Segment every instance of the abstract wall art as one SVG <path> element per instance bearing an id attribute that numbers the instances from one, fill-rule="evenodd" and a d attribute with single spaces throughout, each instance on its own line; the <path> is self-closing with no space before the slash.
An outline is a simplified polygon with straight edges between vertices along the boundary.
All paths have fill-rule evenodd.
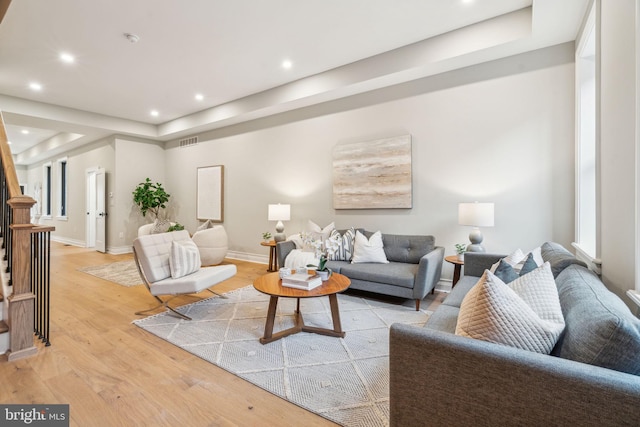
<path id="1" fill-rule="evenodd" d="M 411 134 L 394 137 L 363 142 L 335 145 L 333 152 L 333 209 L 359 209 L 412 208 L 412 175 Z"/>

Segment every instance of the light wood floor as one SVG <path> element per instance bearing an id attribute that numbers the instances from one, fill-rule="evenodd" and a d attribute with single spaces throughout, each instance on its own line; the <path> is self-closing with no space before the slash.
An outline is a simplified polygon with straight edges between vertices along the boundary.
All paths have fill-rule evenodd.
<path id="1" fill-rule="evenodd" d="M 130 322 L 138 318 L 134 312 L 154 306 L 154 301 L 144 286 L 125 287 L 79 272 L 78 268 L 131 259 L 132 255 L 109 255 L 82 248 L 52 243 L 51 276 L 51 347 L 40 346 L 37 356 L 13 362 L 0 359 L 0 402 L 22 404 L 70 404 L 71 426 L 329 426 L 335 424 L 267 392 L 144 331 Z M 215 287 L 218 292 L 226 292 L 251 284 L 256 277 L 265 273 L 266 265 L 234 260 L 227 260 L 237 265 L 238 275 Z M 175 300 L 176 305 L 183 305 L 211 295 L 204 293 L 195 296 L 185 296 Z M 423 302 L 423 309 L 434 309 L 443 297 L 439 293 Z"/>

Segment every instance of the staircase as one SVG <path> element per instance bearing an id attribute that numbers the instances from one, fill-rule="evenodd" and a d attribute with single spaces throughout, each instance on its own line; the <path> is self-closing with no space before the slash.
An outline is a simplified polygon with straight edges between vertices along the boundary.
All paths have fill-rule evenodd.
<path id="1" fill-rule="evenodd" d="M 10 347 L 10 340 L 9 327 L 7 323 L 8 317 L 8 302 L 4 295 L 11 295 L 11 288 L 9 285 L 9 274 L 6 273 L 6 262 L 1 260 L 4 258 L 4 250 L 0 249 L 0 317 L 0 355 L 6 353 Z"/>
<path id="2" fill-rule="evenodd" d="M 9 348 L 9 328 L 6 322 L 4 312 L 5 314 L 5 303 L 4 298 L 2 294 L 0 294 L 0 320 L 0 337 L 0 354 L 3 354 L 7 352 Z"/>

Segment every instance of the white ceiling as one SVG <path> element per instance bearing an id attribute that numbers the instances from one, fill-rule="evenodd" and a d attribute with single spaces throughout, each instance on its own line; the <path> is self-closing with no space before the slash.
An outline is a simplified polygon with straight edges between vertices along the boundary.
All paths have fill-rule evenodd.
<path id="1" fill-rule="evenodd" d="M 124 134 L 159 140 L 166 140 L 354 94 L 525 51 L 574 40 L 589 0 L 268 0 L 133 0 L 13 0 L 0 26 L 0 104 L 13 150 L 19 163 L 30 164 L 65 146 L 52 140 L 81 144 L 112 134 Z M 73 64 L 63 63 L 58 57 L 62 51 L 76 56 Z M 140 37 L 139 43 L 130 43 L 123 34 L 132 32 Z M 43 90 L 34 93 L 28 83 L 39 82 Z M 471 25 L 500 16 L 492 27 L 487 24 Z M 280 65 L 287 58 L 294 66 L 287 70 Z M 196 92 L 205 96 L 201 102 L 194 99 Z M 30 144 L 40 144 L 39 149 L 26 150 Z M 152 108 L 160 112 L 156 118 L 149 115 Z M 19 133 L 24 129 L 30 130 L 29 136 Z"/>

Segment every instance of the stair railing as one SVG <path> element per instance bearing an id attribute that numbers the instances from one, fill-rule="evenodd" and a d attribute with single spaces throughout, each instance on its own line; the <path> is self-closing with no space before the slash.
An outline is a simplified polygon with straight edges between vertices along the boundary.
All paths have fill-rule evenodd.
<path id="1" fill-rule="evenodd" d="M 8 320 L 10 346 L 6 357 L 11 361 L 37 354 L 37 349 L 34 343 L 34 331 L 38 338 L 44 339 L 45 345 L 49 343 L 49 266 L 48 243 L 49 233 L 56 229 L 52 227 L 38 227 L 31 224 L 30 217 L 31 208 L 36 202 L 33 198 L 22 194 L 2 118 L 0 112 L 0 168 L 2 172 L 0 176 L 0 216 L 0 230 L 6 255 L 7 269 L 10 276 L 11 294 L 7 299 L 9 303 Z M 42 233 L 46 233 L 47 251 L 41 251 Z"/>

